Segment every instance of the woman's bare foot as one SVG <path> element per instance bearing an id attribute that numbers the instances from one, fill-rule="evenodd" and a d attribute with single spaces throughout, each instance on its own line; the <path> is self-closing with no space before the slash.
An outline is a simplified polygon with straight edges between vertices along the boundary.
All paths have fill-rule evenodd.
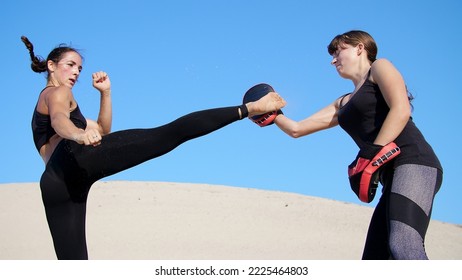
<path id="1" fill-rule="evenodd" d="M 282 108 L 286 105 L 286 101 L 280 96 L 276 93 L 274 92 L 270 92 L 258 100 L 253 102 L 246 103 L 247 108 L 249 113 L 249 117 L 266 113 L 276 111 Z"/>

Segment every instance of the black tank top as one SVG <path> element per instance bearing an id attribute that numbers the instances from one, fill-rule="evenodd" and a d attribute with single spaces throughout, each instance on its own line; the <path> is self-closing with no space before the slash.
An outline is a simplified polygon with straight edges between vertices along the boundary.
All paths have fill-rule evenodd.
<path id="1" fill-rule="evenodd" d="M 389 111 L 389 108 L 377 84 L 374 83 L 368 78 L 361 87 L 350 99 L 346 104 L 339 109 L 338 116 L 339 125 L 350 135 L 360 149 L 367 143 L 373 143 L 377 136 Z M 442 170 L 441 165 L 431 146 L 427 142 L 424 137 L 410 117 L 405 127 L 398 137 L 394 141 L 401 149 L 401 154 L 394 160 L 394 167 L 404 164 L 419 164 L 437 168 Z"/>
<path id="2" fill-rule="evenodd" d="M 47 143 L 52 136 L 57 134 L 51 125 L 51 119 L 49 115 L 42 114 L 38 112 L 36 107 L 33 114 L 31 126 L 32 126 L 33 139 L 36 147 L 39 152 L 42 146 Z M 77 128 L 85 129 L 87 125 L 87 122 L 85 118 L 82 114 L 78 106 L 70 113 L 70 119 Z"/>

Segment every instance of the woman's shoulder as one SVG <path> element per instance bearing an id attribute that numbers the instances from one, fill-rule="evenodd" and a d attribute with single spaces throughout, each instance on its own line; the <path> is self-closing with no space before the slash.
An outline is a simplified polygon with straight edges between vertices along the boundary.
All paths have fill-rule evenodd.
<path id="1" fill-rule="evenodd" d="M 58 86 L 56 87 L 50 87 L 44 90 L 44 92 L 42 93 L 47 101 L 58 100 L 73 100 L 73 95 L 71 89 L 65 86 Z"/>
<path id="2" fill-rule="evenodd" d="M 70 88 L 65 86 L 48 86 L 50 87 L 46 87 L 43 92 L 49 94 L 59 94 L 61 95 L 72 94 L 72 92 Z"/>
<path id="3" fill-rule="evenodd" d="M 375 60 L 371 65 L 371 71 L 372 71 L 386 67 L 394 67 L 393 65 L 388 59 L 384 58 L 382 58 Z"/>
<path id="4" fill-rule="evenodd" d="M 397 71 L 396 67 L 387 59 L 383 58 L 379 59 L 378 59 L 372 63 L 371 68 L 370 80 L 375 83 L 379 80 L 379 78 L 386 75 L 391 73 L 391 71 Z"/>
<path id="5" fill-rule="evenodd" d="M 56 105 L 60 106 L 69 107 L 69 109 L 74 108 L 76 103 L 70 88 L 63 86 L 59 86 L 55 87 L 49 87 L 42 91 L 37 107 L 37 111 L 43 114 L 49 114 L 49 108 Z"/>

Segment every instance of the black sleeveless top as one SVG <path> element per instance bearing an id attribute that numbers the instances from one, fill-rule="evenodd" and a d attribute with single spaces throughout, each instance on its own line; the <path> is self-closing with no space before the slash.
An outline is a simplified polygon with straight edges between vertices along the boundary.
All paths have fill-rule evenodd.
<path id="1" fill-rule="evenodd" d="M 339 109 L 338 116 L 339 125 L 350 135 L 360 149 L 367 143 L 373 143 L 377 136 L 389 111 L 389 107 L 383 97 L 378 85 L 369 80 L 369 77 L 357 92 L 350 99 L 346 104 Z M 410 118 L 400 135 L 394 141 L 401 149 L 401 154 L 394 160 L 394 167 L 404 164 L 419 164 L 437 168 L 442 170 L 442 167 L 432 148 L 426 140 L 411 118 Z"/>
<path id="2" fill-rule="evenodd" d="M 38 112 L 36 107 L 33 114 L 31 126 L 32 126 L 33 139 L 36 147 L 39 152 L 42 146 L 47 143 L 52 136 L 57 134 L 51 125 L 51 119 L 49 115 L 42 114 Z M 82 114 L 78 106 L 70 113 L 70 119 L 77 128 L 85 129 L 87 125 L 87 122 L 85 118 Z"/>

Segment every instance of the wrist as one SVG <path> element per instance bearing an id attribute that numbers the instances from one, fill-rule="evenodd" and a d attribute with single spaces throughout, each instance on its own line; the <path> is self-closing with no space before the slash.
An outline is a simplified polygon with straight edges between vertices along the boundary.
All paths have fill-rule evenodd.
<path id="1" fill-rule="evenodd" d="M 74 134 L 71 136 L 71 140 L 75 142 L 79 143 L 79 134 Z"/>
<path id="2" fill-rule="evenodd" d="M 107 89 L 105 90 L 100 90 L 101 97 L 102 96 L 109 97 L 111 94 L 111 89 Z"/>
<path id="3" fill-rule="evenodd" d="M 70 137 L 72 141 L 79 143 L 83 142 L 82 141 L 82 135 L 86 132 L 82 129 L 78 129 L 78 131 L 77 131 L 73 133 L 72 133 L 71 137 Z"/>

